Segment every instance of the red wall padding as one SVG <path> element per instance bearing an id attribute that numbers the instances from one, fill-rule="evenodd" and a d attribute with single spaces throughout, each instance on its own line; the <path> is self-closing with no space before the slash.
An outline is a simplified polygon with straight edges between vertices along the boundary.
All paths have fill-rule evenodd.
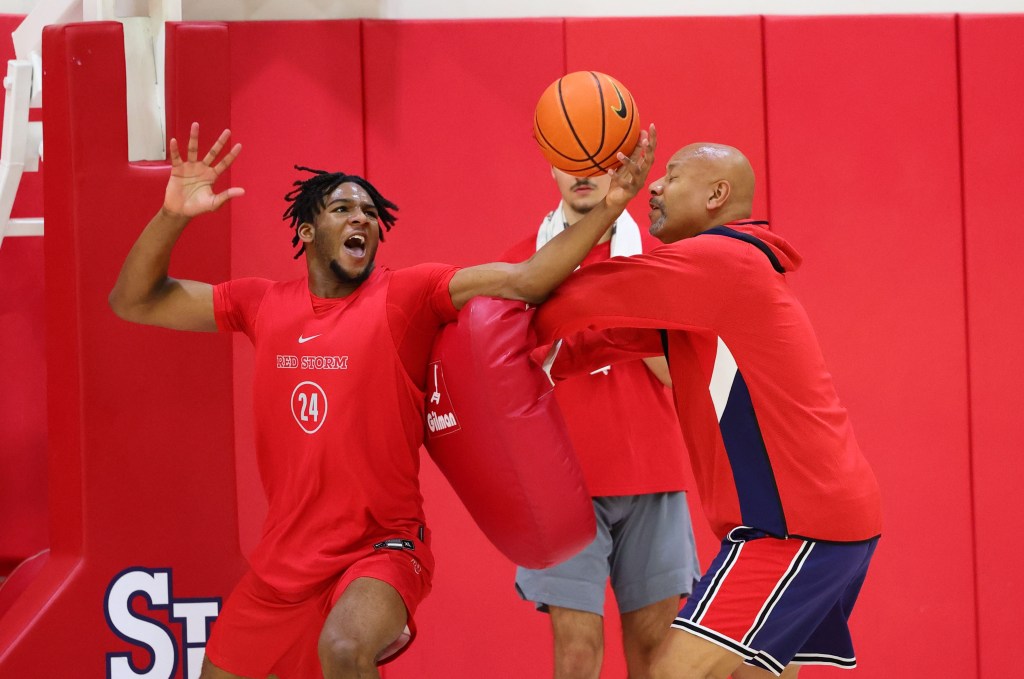
<path id="1" fill-rule="evenodd" d="M 46 391 L 44 323 L 42 317 L 43 301 L 43 243 L 41 238 L 7 238 L 0 251 L 0 373 L 3 382 L 0 391 L 0 469 L 4 469 L 0 482 L 0 574 L 5 576 L 23 559 L 45 548 L 47 543 Z"/>
<path id="2" fill-rule="evenodd" d="M 768 218 L 768 200 L 764 129 L 764 95 L 761 26 L 761 17 L 698 17 L 566 19 L 566 71 L 593 70 L 608 72 L 620 80 L 634 94 L 644 129 L 653 121 L 659 131 L 658 159 L 649 180 L 664 176 L 666 163 L 674 152 L 691 142 L 708 141 L 726 143 L 742 150 L 752 163 L 757 179 L 754 214 Z M 646 228 L 649 195 L 645 190 L 631 203 L 630 212 Z"/>
<path id="3" fill-rule="evenodd" d="M 893 17 L 767 18 L 765 24 L 768 150 L 773 230 L 789 239 L 805 257 L 804 267 L 790 277 L 813 321 L 861 445 L 879 477 L 884 503 L 884 533 L 852 623 L 863 676 L 976 677 L 971 508 L 960 186 L 955 23 L 953 17 Z M 935 639 L 957 640 L 934 654 Z"/>
<path id="4" fill-rule="evenodd" d="M 0 620 L 0 676 L 103 676 L 104 651 L 129 653 L 140 668 L 151 659 L 141 646 L 118 637 L 105 619 L 106 590 L 127 568 L 169 569 L 174 600 L 224 598 L 244 567 L 237 545 L 232 449 L 230 344 L 223 336 L 177 333 L 127 324 L 114 316 L 105 301 L 129 246 L 162 202 L 167 164 L 128 164 L 127 153 L 123 42 L 120 23 L 101 23 L 51 27 L 44 32 L 45 142 L 51 164 L 45 178 L 47 193 L 60 197 L 45 205 L 45 237 L 51 541 L 50 560 Z M 177 122 L 175 105 L 210 128 L 227 124 L 227 72 L 207 68 L 208 60 L 227 60 L 227 36 L 224 26 L 173 27 L 168 32 L 170 120 Z M 228 275 L 230 211 L 226 210 L 185 234 L 176 252 L 176 274 L 186 278 L 221 279 Z M 160 617 L 182 647 L 182 625 L 169 620 L 169 611 L 150 611 L 134 596 L 134 609 Z"/>
<path id="5" fill-rule="evenodd" d="M 1016 642 L 1021 626 L 1018 604 L 1024 600 L 1024 585 L 1018 565 L 1024 560 L 1024 547 L 1013 536 L 1024 535 L 1024 504 L 1019 500 L 1024 474 L 1018 455 L 1024 448 L 1024 397 L 1019 386 L 1024 372 L 1024 306 L 1019 295 L 1024 285 L 1024 271 L 1017 256 L 1024 248 L 1024 231 L 1020 227 L 1020 187 L 1024 186 L 1024 125 L 1024 16 L 965 16 L 960 18 L 960 58 L 963 153 L 964 213 L 972 437 L 980 665 L 979 677 L 998 676 L 1003 670 L 1004 650 Z"/>
<path id="6" fill-rule="evenodd" d="M 48 545 L 47 526 L 45 344 L 43 317 L 43 248 L 41 238 L 10 237 L 4 240 L 0 249 L 0 469 L 5 470 L 0 476 L 0 577 L 6 575 L 23 559 L 44 549 Z M 12 209 L 12 217 L 42 217 L 41 174 L 25 172 Z M 22 16 L 0 15 L 0 33 L 6 37 L 0 41 L 0 65 L 15 57 L 13 44 L 8 36 L 21 23 Z M 38 110 L 31 110 L 29 119 L 38 119 Z M 0 115 L 5 102 L 0 98 Z"/>
<path id="7" fill-rule="evenodd" d="M 561 20 L 527 20 L 519 21 L 406 22 L 366 21 L 364 27 L 367 176 L 401 207 L 396 228 L 381 250 L 381 261 L 395 267 L 428 260 L 462 265 L 482 263 L 500 255 L 512 235 L 550 210 L 550 195 L 536 188 L 550 185 L 549 170 L 532 139 L 533 110 L 540 91 L 562 74 L 564 54 Z"/>

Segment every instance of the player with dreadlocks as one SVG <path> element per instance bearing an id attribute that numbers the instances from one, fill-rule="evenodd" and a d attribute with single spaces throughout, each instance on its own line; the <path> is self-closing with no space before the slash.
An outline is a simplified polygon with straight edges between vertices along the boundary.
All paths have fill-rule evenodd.
<path id="1" fill-rule="evenodd" d="M 306 257 L 306 276 L 287 282 L 245 277 L 216 285 L 169 277 L 171 251 L 189 221 L 245 193 L 234 186 L 216 194 L 212 185 L 241 152 L 237 143 L 218 161 L 230 135 L 226 129 L 201 160 L 198 155 L 198 125 L 193 123 L 184 160 L 174 139 L 170 143 L 171 172 L 163 205 L 131 248 L 109 298 L 116 315 L 133 322 L 183 330 L 244 332 L 255 344 L 254 415 L 259 466 L 269 505 L 263 533 L 249 560 L 251 567 L 224 606 L 207 645 L 202 679 L 278 676 L 282 679 L 323 676 L 327 679 L 378 677 L 377 665 L 404 650 L 415 635 L 414 610 L 430 589 L 433 563 L 418 484 L 418 450 L 424 434 L 423 403 L 428 357 L 436 335 L 472 297 L 481 295 L 539 303 L 572 272 L 644 184 L 654 151 L 654 127 L 614 176 L 604 202 L 524 262 L 487 264 L 465 268 L 430 263 L 397 270 L 373 266 L 378 245 L 395 221 L 396 207 L 360 176 L 298 168 L 313 175 L 294 183 L 284 215 L 296 232 L 293 242 Z"/>
<path id="2" fill-rule="evenodd" d="M 300 240 L 297 230 L 298 225 L 304 222 L 311 221 L 315 218 L 316 213 L 325 208 L 324 199 L 342 183 L 351 182 L 363 188 L 377 207 L 381 229 L 379 233 L 380 241 L 384 241 L 384 231 L 389 231 L 398 218 L 388 210 L 398 210 L 398 206 L 387 200 L 367 181 L 361 177 L 340 172 L 331 173 L 296 165 L 295 169 L 315 175 L 305 180 L 296 180 L 292 185 L 298 187 L 285 195 L 285 200 L 291 203 L 285 211 L 282 218 L 290 220 L 290 226 L 297 231 L 292 240 L 292 246 L 299 246 Z M 293 257 L 297 259 L 305 250 L 304 242 Z"/>

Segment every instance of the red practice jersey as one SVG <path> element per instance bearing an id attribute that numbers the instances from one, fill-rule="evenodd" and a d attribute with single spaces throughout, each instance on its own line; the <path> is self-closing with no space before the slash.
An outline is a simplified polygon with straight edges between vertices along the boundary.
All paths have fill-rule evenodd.
<path id="1" fill-rule="evenodd" d="M 554 391 L 590 492 L 592 496 L 620 496 L 686 490 L 688 478 L 686 452 L 676 419 L 669 391 L 650 371 L 642 361 L 638 359 L 600 367 L 592 374 L 584 374 L 558 382 Z M 522 261 L 532 256 L 536 249 L 536 235 L 532 235 L 504 254 L 507 261 Z M 610 258 L 610 241 L 594 246 L 580 267 L 585 267 Z"/>
<path id="2" fill-rule="evenodd" d="M 574 273 L 540 309 L 534 321 L 543 340 L 567 336 L 589 329 L 640 328 L 664 330 L 677 410 L 706 514 L 720 539 L 736 526 L 750 526 L 780 537 L 791 535 L 820 540 L 860 541 L 881 533 L 881 506 L 878 484 L 854 437 L 847 412 L 840 403 L 809 320 L 787 284 L 784 272 L 795 270 L 801 258 L 786 241 L 756 224 L 745 222 L 719 227 L 639 256 L 609 260 Z M 569 342 L 555 364 L 555 373 L 585 362 L 598 363 L 608 359 L 609 342 L 633 343 L 632 356 L 663 352 L 661 332 L 613 330 L 603 334 L 587 333 L 577 346 Z"/>
<path id="3" fill-rule="evenodd" d="M 262 537 L 249 561 L 258 577 L 282 592 L 301 592 L 330 580 L 383 540 L 422 538 L 424 519 L 418 481 L 419 449 L 424 433 L 424 379 L 429 352 L 441 326 L 457 317 L 447 285 L 457 268 L 427 264 L 394 271 L 379 266 L 353 294 L 341 299 L 322 299 L 311 295 L 306 278 L 285 282 L 246 278 L 214 286 L 214 306 L 219 329 L 244 332 L 255 345 L 254 414 L 257 457 L 269 507 Z"/>

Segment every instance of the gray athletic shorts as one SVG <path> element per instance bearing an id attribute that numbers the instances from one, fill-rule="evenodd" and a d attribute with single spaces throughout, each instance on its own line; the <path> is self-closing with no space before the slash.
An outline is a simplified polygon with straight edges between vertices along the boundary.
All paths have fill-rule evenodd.
<path id="1" fill-rule="evenodd" d="M 606 582 L 610 578 L 620 613 L 634 611 L 673 596 L 688 596 L 701 575 L 685 492 L 592 498 L 598 527 L 595 540 L 576 556 L 551 568 L 536 570 L 518 567 L 516 577 L 516 590 L 523 599 L 536 603 L 538 610 L 545 611 L 551 606 L 590 612 L 603 616 Z"/>

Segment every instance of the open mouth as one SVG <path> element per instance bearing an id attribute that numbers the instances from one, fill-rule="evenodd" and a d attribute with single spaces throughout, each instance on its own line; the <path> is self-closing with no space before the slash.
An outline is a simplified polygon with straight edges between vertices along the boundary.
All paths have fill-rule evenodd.
<path id="1" fill-rule="evenodd" d="M 346 253 L 355 258 L 362 258 L 366 252 L 366 240 L 365 236 L 358 234 L 354 234 L 345 240 L 343 244 Z"/>

